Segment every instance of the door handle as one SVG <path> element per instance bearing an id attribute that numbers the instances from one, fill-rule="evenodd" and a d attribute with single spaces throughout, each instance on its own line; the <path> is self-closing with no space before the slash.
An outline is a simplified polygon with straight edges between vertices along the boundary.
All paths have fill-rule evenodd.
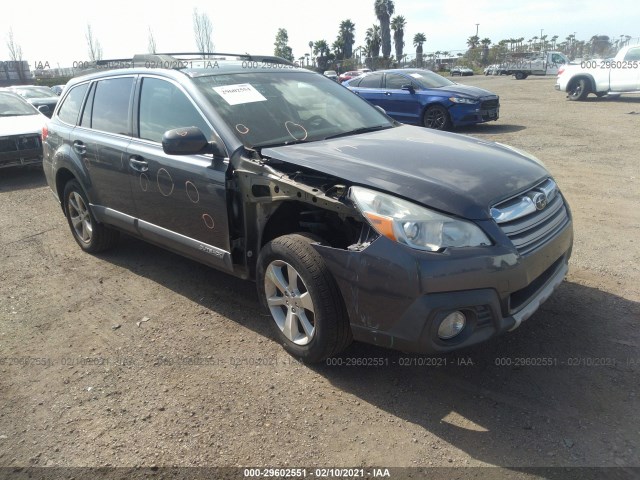
<path id="1" fill-rule="evenodd" d="M 385 92 L 386 97 L 387 96 L 391 96 L 393 94 L 390 92 Z"/>
<path id="2" fill-rule="evenodd" d="M 73 142 L 73 150 L 77 153 L 83 156 L 86 152 L 86 147 L 82 141 L 77 140 Z"/>
<path id="3" fill-rule="evenodd" d="M 136 156 L 133 156 L 129 158 L 129 163 L 132 169 L 138 172 L 145 172 L 149 170 L 148 166 L 148 162 L 145 161 Z"/>

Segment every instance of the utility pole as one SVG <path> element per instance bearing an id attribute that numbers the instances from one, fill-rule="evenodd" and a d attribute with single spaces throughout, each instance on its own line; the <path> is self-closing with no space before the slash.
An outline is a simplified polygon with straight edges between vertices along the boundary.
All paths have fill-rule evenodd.
<path id="1" fill-rule="evenodd" d="M 476 37 L 478 37 L 478 31 L 479 23 L 476 23 Z"/>

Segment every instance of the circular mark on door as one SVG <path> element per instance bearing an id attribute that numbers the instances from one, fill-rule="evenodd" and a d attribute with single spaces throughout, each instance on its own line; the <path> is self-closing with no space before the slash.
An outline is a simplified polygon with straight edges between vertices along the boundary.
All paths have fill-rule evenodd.
<path id="1" fill-rule="evenodd" d="M 170 196 L 173 192 L 174 188 L 174 183 L 172 178 L 168 171 L 164 168 L 160 168 L 157 173 L 157 182 L 158 188 L 161 194 L 166 197 Z"/>
<path id="2" fill-rule="evenodd" d="M 194 183 L 190 181 L 186 181 L 185 184 L 186 191 L 187 195 L 192 203 L 198 203 L 199 201 L 199 192 L 197 188 Z"/>
<path id="3" fill-rule="evenodd" d="M 140 184 L 141 190 L 145 192 L 148 190 L 149 184 L 149 180 L 148 176 L 144 173 L 142 173 L 139 178 L 139 182 Z"/>
<path id="4" fill-rule="evenodd" d="M 249 133 L 250 129 L 243 124 L 237 124 L 235 127 L 238 132 L 243 135 Z"/>
<path id="5" fill-rule="evenodd" d="M 290 136 L 299 141 L 306 140 L 308 133 L 304 127 L 291 121 L 287 121 L 284 125 L 288 132 Z"/>
<path id="6" fill-rule="evenodd" d="M 214 221 L 212 217 L 208 214 L 203 214 L 202 217 L 203 220 L 205 225 L 208 229 L 213 229 L 214 227 Z"/>

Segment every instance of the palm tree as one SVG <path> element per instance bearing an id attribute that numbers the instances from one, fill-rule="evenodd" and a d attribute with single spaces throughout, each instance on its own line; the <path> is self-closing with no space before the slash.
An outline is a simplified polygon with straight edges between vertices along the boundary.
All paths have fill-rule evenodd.
<path id="1" fill-rule="evenodd" d="M 423 44 L 427 41 L 427 39 L 424 33 L 416 33 L 413 38 L 413 46 L 416 47 L 416 67 L 422 67 Z"/>
<path id="2" fill-rule="evenodd" d="M 467 46 L 471 49 L 476 48 L 477 45 L 479 41 L 479 37 L 475 35 L 470 37 L 467 40 Z"/>
<path id="3" fill-rule="evenodd" d="M 318 40 L 320 41 L 316 41 L 313 45 L 313 53 L 321 57 L 325 57 L 325 53 L 329 53 L 329 48 L 328 44 L 326 40 Z"/>
<path id="4" fill-rule="evenodd" d="M 398 15 L 393 18 L 391 22 L 391 28 L 394 32 L 393 36 L 394 42 L 395 47 L 396 59 L 399 63 L 403 57 L 403 49 L 405 44 L 403 39 L 404 37 L 404 29 L 406 26 L 406 20 L 404 16 Z"/>
<path id="5" fill-rule="evenodd" d="M 554 51 L 556 48 L 556 42 L 559 37 L 558 35 L 554 35 L 551 39 L 551 43 L 552 45 L 551 47 Z"/>
<path id="6" fill-rule="evenodd" d="M 343 48 L 344 58 L 351 58 L 353 54 L 352 48 L 355 41 L 354 39 L 355 25 L 350 19 L 346 19 L 340 23 L 340 31 L 339 35 L 343 41 Z"/>
<path id="7" fill-rule="evenodd" d="M 374 25 L 366 31 L 365 43 L 369 52 L 372 57 L 378 57 L 380 52 L 381 40 L 381 30 L 378 25 Z"/>
<path id="8" fill-rule="evenodd" d="M 395 9 L 393 0 L 375 0 L 374 7 L 375 14 L 379 21 L 380 25 L 381 33 L 382 53 L 384 58 L 389 58 L 391 51 L 390 22 L 390 17 L 394 14 Z"/>

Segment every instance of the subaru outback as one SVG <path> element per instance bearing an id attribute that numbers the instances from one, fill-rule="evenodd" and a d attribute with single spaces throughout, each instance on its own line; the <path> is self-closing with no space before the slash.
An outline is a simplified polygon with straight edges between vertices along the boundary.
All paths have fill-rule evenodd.
<path id="1" fill-rule="evenodd" d="M 349 90 L 319 74 L 295 67 L 275 57 L 238 56 L 233 59 L 187 62 L 171 57 L 135 56 L 129 68 L 93 72 L 70 81 L 43 135 L 45 172 L 49 186 L 60 203 L 75 241 L 86 252 L 97 253 L 115 245 L 121 231 L 257 284 L 258 293 L 280 342 L 289 353 L 308 362 L 321 361 L 343 350 L 353 339 L 403 351 L 430 354 L 447 352 L 481 342 L 520 326 L 552 293 L 565 277 L 573 239 L 570 209 L 552 176 L 537 158 L 511 147 L 455 134 L 399 124 Z"/>

